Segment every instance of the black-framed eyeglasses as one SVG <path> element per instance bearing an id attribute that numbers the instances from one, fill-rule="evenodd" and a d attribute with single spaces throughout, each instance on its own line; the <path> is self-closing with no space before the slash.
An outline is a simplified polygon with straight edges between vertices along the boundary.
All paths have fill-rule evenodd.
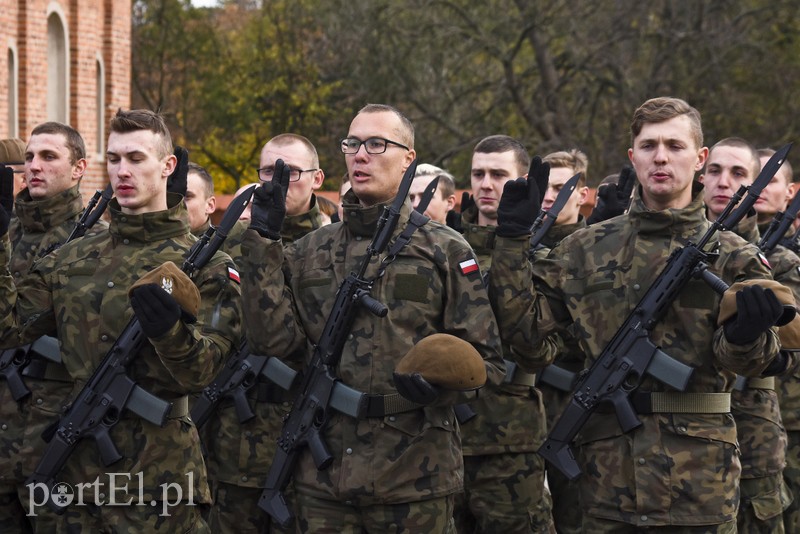
<path id="1" fill-rule="evenodd" d="M 257 174 L 260 181 L 267 181 L 272 180 L 275 170 L 274 166 L 269 166 L 256 169 Z M 294 182 L 299 181 L 302 173 L 318 171 L 318 168 L 301 170 L 299 169 L 290 168 L 289 177 L 290 182 Z"/>
<path id="2" fill-rule="evenodd" d="M 356 154 L 362 145 L 364 145 L 366 152 L 372 155 L 381 154 L 385 152 L 390 144 L 400 147 L 406 150 L 410 150 L 408 147 L 400 143 L 383 138 L 377 137 L 372 137 L 363 141 L 352 136 L 341 141 L 341 149 L 344 154 Z"/>

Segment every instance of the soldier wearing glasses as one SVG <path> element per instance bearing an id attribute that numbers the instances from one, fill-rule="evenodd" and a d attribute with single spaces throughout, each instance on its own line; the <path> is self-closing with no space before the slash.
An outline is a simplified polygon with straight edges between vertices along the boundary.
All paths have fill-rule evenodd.
<path id="1" fill-rule="evenodd" d="M 257 507 L 263 482 L 275 452 L 276 441 L 281 429 L 283 416 L 290 411 L 292 395 L 262 379 L 257 385 L 249 390 L 249 403 L 257 417 L 240 424 L 231 401 L 220 406 L 217 416 L 211 418 L 203 429 L 203 438 L 207 449 L 208 466 L 214 503 L 209 518 L 209 525 L 214 532 L 262 532 L 268 516 Z M 322 219 L 314 191 L 320 188 L 324 179 L 316 148 L 307 138 L 296 134 L 284 133 L 270 139 L 263 147 L 257 172 L 260 182 L 271 182 L 277 161 L 281 159 L 290 169 L 286 205 L 286 214 L 280 234 L 283 243 L 288 244 L 322 226 Z M 242 235 L 237 233 L 227 240 L 225 251 L 239 264 L 242 258 L 241 241 Z M 271 526 L 272 532 L 283 532 L 274 521 Z"/>
<path id="2" fill-rule="evenodd" d="M 459 435 L 452 404 L 465 401 L 466 395 L 441 392 L 431 404 L 404 403 L 397 409 L 384 401 L 398 396 L 393 374 L 397 362 L 420 340 L 435 333 L 448 333 L 470 342 L 484 360 L 489 382 L 498 383 L 503 377 L 503 365 L 499 355 L 498 330 L 478 268 L 459 270 L 459 264 L 474 264 L 474 255 L 464 239 L 443 225 L 428 223 L 415 230 L 408 243 L 375 281 L 371 294 L 388 308 L 388 316 L 381 318 L 363 311 L 357 315 L 345 343 L 337 371 L 344 384 L 371 395 L 366 417 L 358 419 L 334 412 L 323 436 L 334 459 L 331 466 L 318 471 L 307 448 L 301 452 L 294 474 L 297 515 L 303 532 L 453 532 L 453 495 L 463 488 L 463 465 Z M 247 338 L 255 352 L 276 355 L 301 354 L 301 359 L 287 362 L 296 366 L 309 359 L 334 302 L 336 292 L 342 281 L 362 260 L 384 206 L 393 201 L 405 171 L 415 158 L 413 125 L 393 107 L 370 104 L 355 115 L 342 146 L 352 188 L 344 197 L 344 222 L 328 225 L 283 248 L 275 230 L 280 225 L 281 195 L 266 187 L 256 192 L 250 228 L 245 234 L 242 262 Z M 406 229 L 412 208 L 407 198 L 391 243 Z M 365 273 L 370 278 L 378 273 L 375 260 Z"/>

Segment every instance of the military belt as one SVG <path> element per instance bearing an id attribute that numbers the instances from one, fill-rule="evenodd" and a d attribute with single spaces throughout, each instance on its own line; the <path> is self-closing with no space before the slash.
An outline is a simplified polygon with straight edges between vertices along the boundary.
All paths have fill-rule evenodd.
<path id="1" fill-rule="evenodd" d="M 632 403 L 638 414 L 666 413 L 682 413 L 705 414 L 730 413 L 730 393 L 692 393 L 670 392 L 637 392 L 630 396 Z"/>
<path id="2" fill-rule="evenodd" d="M 399 393 L 385 395 L 373 394 L 366 394 L 366 406 L 362 417 L 371 418 L 380 418 L 389 415 L 411 411 L 418 409 L 424 406 L 413 402 L 400 395 Z"/>
<path id="3" fill-rule="evenodd" d="M 39 358 L 34 358 L 22 369 L 22 376 L 43 380 L 48 380 L 64 382 L 72 382 L 73 380 L 67 371 L 64 365 L 52 362 Z"/>
<path id="4" fill-rule="evenodd" d="M 754 389 L 775 390 L 775 377 L 752 377 L 746 379 L 747 388 Z"/>
<path id="5" fill-rule="evenodd" d="M 169 412 L 166 418 L 173 419 L 189 416 L 189 401 L 188 396 L 184 396 L 171 400 L 171 407 Z"/>
<path id="6" fill-rule="evenodd" d="M 509 360 L 504 360 L 506 368 L 506 374 L 503 381 L 504 384 L 523 385 L 523 386 L 534 387 L 536 383 L 536 374 L 523 372 L 516 363 Z"/>

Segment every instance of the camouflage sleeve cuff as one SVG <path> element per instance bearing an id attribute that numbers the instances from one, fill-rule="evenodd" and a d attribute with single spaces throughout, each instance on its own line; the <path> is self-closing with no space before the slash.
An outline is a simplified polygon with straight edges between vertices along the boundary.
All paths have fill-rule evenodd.
<path id="1" fill-rule="evenodd" d="M 745 345 L 737 345 L 729 342 L 725 337 L 722 326 L 715 331 L 714 342 L 714 352 L 721 366 L 740 375 L 747 377 L 753 377 L 760 376 L 777 355 L 780 348 L 780 342 L 775 328 L 771 328 L 752 343 Z"/>

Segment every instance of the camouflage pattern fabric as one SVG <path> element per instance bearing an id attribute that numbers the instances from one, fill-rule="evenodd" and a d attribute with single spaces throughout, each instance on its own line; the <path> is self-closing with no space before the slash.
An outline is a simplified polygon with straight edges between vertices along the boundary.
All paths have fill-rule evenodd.
<path id="1" fill-rule="evenodd" d="M 150 506 L 139 507 L 133 506 L 100 507 L 92 505 L 79 507 L 74 505 L 66 513 L 59 531 L 68 534 L 94 534 L 100 532 L 119 534 L 139 534 L 149 532 L 163 532 L 193 534 L 209 534 L 213 532 L 202 518 L 204 505 L 172 507 L 168 517 L 161 514 L 165 503 L 153 501 Z"/>
<path id="2" fill-rule="evenodd" d="M 219 481 L 223 496 L 235 495 L 236 499 L 230 498 L 225 502 L 219 502 L 215 499 L 209 517 L 209 523 L 215 532 L 247 532 L 247 525 L 263 525 L 268 516 L 257 505 L 266 476 L 276 449 L 276 442 L 283 424 L 283 416 L 292 409 L 289 394 L 265 379 L 249 390 L 247 399 L 255 414 L 255 418 L 240 424 L 232 402 L 223 402 L 201 431 L 201 436 L 206 447 L 209 478 L 214 488 Z M 280 234 L 285 245 L 322 226 L 319 210 L 315 201 L 313 208 L 305 214 L 286 217 Z M 241 262 L 241 239 L 246 227 L 237 224 L 236 231 L 229 236 L 225 250 L 237 264 Z M 259 399 L 259 392 L 271 390 L 279 402 L 274 403 L 264 399 Z M 273 523 L 270 527 L 276 532 L 283 532 L 279 525 Z"/>
<path id="3" fill-rule="evenodd" d="M 456 499 L 456 518 L 459 532 L 465 532 L 462 527 L 473 522 L 478 526 L 476 532 L 516 532 L 521 525 L 536 526 L 535 532 L 546 532 L 552 528 L 550 498 L 545 489 L 543 460 L 534 454 L 543 441 L 546 434 L 545 414 L 540 392 L 537 388 L 518 384 L 500 384 L 485 387 L 476 400 L 469 404 L 476 416 L 461 426 L 462 444 L 465 466 L 478 460 L 486 460 L 486 466 L 465 475 L 464 495 Z M 485 280 L 488 284 L 503 284 L 490 270 L 495 239 L 495 226 L 477 226 L 478 211 L 475 206 L 462 213 L 461 225 L 465 238 L 475 252 Z M 521 370 L 534 371 L 550 363 L 555 354 L 528 352 L 524 347 L 518 352 L 504 342 L 503 357 L 518 364 Z M 532 453 L 524 469 L 508 468 L 515 458 L 525 458 L 524 453 Z M 520 499 L 504 511 L 501 503 L 514 495 Z M 507 313 L 515 314 L 515 309 L 494 309 L 496 315 Z M 502 456 L 495 459 L 491 455 Z"/>
<path id="4" fill-rule="evenodd" d="M 0 443 L 0 475 L 4 488 L 2 501 L 16 509 L 22 502 L 24 511 L 28 510 L 28 489 L 22 485 L 36 465 L 43 452 L 45 443 L 41 437 L 42 432 L 52 423 L 61 412 L 72 390 L 72 382 L 25 377 L 23 379 L 31 394 L 20 402 L 14 401 L 4 381 L 0 381 L 0 418 L 3 422 Z M 20 281 L 34 263 L 57 245 L 64 242 L 72 231 L 83 209 L 81 196 L 77 185 L 47 199 L 33 200 L 27 188 L 23 189 L 15 198 L 14 216 L 9 232 L 13 251 L 8 263 L 8 267 L 15 281 Z M 18 517 L 16 512 L 9 512 L 5 505 L 0 505 L 0 532 L 11 532 L 34 519 Z M 54 531 L 56 516 L 46 509 L 37 514 L 36 522 L 38 531 Z M 108 227 L 104 221 L 100 221 L 91 231 L 96 232 Z"/>
<path id="5" fill-rule="evenodd" d="M 185 209 L 178 195 L 168 195 L 169 210 L 137 215 L 123 214 L 115 200 L 110 203 L 111 224 L 107 232 L 73 241 L 39 261 L 18 286 L 17 315 L 20 330 L 4 330 L 3 342 L 13 346 L 46 334 L 57 335 L 61 343 L 63 363 L 75 382 L 73 397 L 105 355 L 132 315 L 127 296 L 128 287 L 140 276 L 167 260 L 182 264 L 183 257 L 195 241 L 189 232 Z M 218 371 L 231 345 L 240 335 L 241 309 L 239 284 L 230 279 L 231 259 L 223 253 L 216 253 L 207 266 L 193 276 L 202 296 L 201 310 L 194 324 L 179 322 L 160 338 L 150 340 L 130 366 L 129 375 L 144 389 L 166 400 L 199 391 Z M 185 502 L 208 503 L 210 498 L 198 434 L 189 416 L 168 419 L 164 427 L 157 427 L 125 411 L 109 434 L 124 458 L 113 466 L 113 472 L 131 474 L 131 483 L 116 492 L 117 501 L 161 501 L 165 490 L 180 491 Z M 58 479 L 72 485 L 106 479 L 110 469 L 100 464 L 95 444 L 87 440 L 79 443 Z M 116 507 L 103 507 L 102 514 L 136 514 L 131 510 L 115 512 Z M 3 277 L 2 289 L 13 292 Z"/>
<path id="6" fill-rule="evenodd" d="M 371 295 L 389 308 L 386 318 L 378 318 L 365 311 L 356 316 L 336 371 L 344 383 L 358 390 L 374 394 L 395 394 L 391 376 L 397 362 L 419 339 L 437 332 L 449 333 L 472 343 L 487 363 L 488 381 L 498 384 L 505 372 L 499 353 L 498 330 L 478 269 L 462 271 L 459 265 L 474 260 L 471 249 L 459 234 L 440 224 L 430 222 L 415 232 L 410 242 L 374 283 Z M 331 468 L 318 472 L 307 450 L 302 451 L 295 474 L 296 493 L 360 507 L 413 502 L 443 497 L 463 489 L 463 469 L 460 438 L 451 404 L 471 398 L 467 394 L 443 392 L 434 404 L 413 411 L 360 420 L 334 413 L 323 436 L 334 458 Z M 253 229 L 246 232 L 243 247 L 243 301 L 247 335 L 253 350 L 261 354 L 290 355 L 300 348 L 308 359 L 334 303 L 334 297 L 344 277 L 361 263 L 384 206 L 360 207 L 352 190 L 345 197 L 345 223 L 324 226 L 284 248 L 281 243 L 260 237 Z M 395 237 L 405 228 L 411 209 L 410 202 L 404 203 Z M 379 262 L 373 261 L 365 276 L 375 276 Z"/>
<path id="7" fill-rule="evenodd" d="M 737 520 L 740 532 L 783 532 L 782 511 L 791 501 L 791 494 L 787 491 L 781 475 L 785 465 L 785 452 L 787 444 L 787 434 L 782 422 L 777 391 L 770 389 L 761 389 L 748 386 L 743 390 L 733 390 L 731 396 L 731 411 L 736 423 L 741 456 L 742 470 L 740 486 L 740 507 Z M 795 297 L 800 296 L 800 274 L 797 269 L 800 264 L 800 258 L 779 244 L 766 256 L 774 279 L 793 290 Z M 760 230 L 767 230 L 756 226 L 756 217 L 752 216 L 742 220 L 734 231 L 750 243 L 757 243 L 760 238 Z"/>
<path id="8" fill-rule="evenodd" d="M 735 426 L 731 414 L 640 414 L 642 426 L 628 433 L 621 432 L 615 414 L 597 410 L 578 436 L 578 459 L 584 474 L 577 480 L 584 517 L 607 519 L 640 527 L 717 525 L 734 521 L 738 505 L 738 481 L 741 469 Z M 638 189 L 629 213 L 575 232 L 553 248 L 547 258 L 533 263 L 534 284 L 528 294 L 508 290 L 489 293 L 495 307 L 505 306 L 512 299 L 527 300 L 530 312 L 505 325 L 499 316 L 501 331 L 509 330 L 530 338 L 532 351 L 538 349 L 553 330 L 536 323 L 544 297 L 557 323 L 555 331 L 565 339 L 575 338 L 590 359 L 599 355 L 618 327 L 643 296 L 674 249 L 701 236 L 710 225 L 703 215 L 702 184 L 694 184 L 692 201 L 685 209 L 649 210 L 643 205 Z M 720 298 L 704 282 L 692 280 L 650 334 L 651 341 L 672 357 L 695 368 L 687 392 L 730 392 L 736 373 L 751 377 L 760 374 L 777 355 L 779 344 L 774 327 L 747 346 L 731 345 L 715 325 Z M 756 248 L 730 232 L 717 233 L 720 256 L 710 269 L 729 284 L 740 279 L 769 278 L 771 274 L 758 258 Z M 495 255 L 492 272 L 511 277 L 518 272 L 520 288 L 527 275 L 523 245 L 518 254 Z M 648 375 L 643 378 L 639 391 L 664 391 L 668 387 Z"/>
<path id="9" fill-rule="evenodd" d="M 544 460 L 534 452 L 496 454 L 481 456 L 464 456 L 466 493 L 457 495 L 454 518 L 459 534 L 490 533 L 498 532 L 515 533 L 533 532 L 540 533 L 556 532 L 551 515 L 551 498 L 544 485 L 537 487 L 530 481 L 539 481 L 544 469 Z"/>
<path id="10" fill-rule="evenodd" d="M 791 533 L 800 532 L 800 432 L 789 430 L 787 433 L 788 443 L 786 451 L 786 465 L 783 472 L 784 480 L 787 488 L 794 498 L 790 504 L 786 508 L 783 513 L 783 520 L 785 531 Z"/>
<path id="11" fill-rule="evenodd" d="M 732 521 L 716 525 L 692 526 L 672 526 L 638 527 L 615 521 L 583 515 L 582 532 L 596 534 L 649 534 L 653 533 L 660 534 L 734 534 L 738 533 L 735 521 Z"/>
<path id="12" fill-rule="evenodd" d="M 213 503 L 207 522 L 211 531 L 216 534 L 233 533 L 249 534 L 278 533 L 287 533 L 300 532 L 295 524 L 285 529 L 275 522 L 270 520 L 270 516 L 257 507 L 258 500 L 262 492 L 262 488 L 241 486 L 213 480 L 212 485 L 212 495 Z M 291 485 L 286 492 L 288 504 L 297 518 L 298 514 L 294 507 L 294 495 Z"/>
<path id="13" fill-rule="evenodd" d="M 362 534 L 369 532 L 396 534 L 417 533 L 455 534 L 453 519 L 453 499 L 452 495 L 427 500 L 396 504 L 377 504 L 359 507 L 343 506 L 337 502 L 300 494 L 299 499 L 300 531 L 306 533 L 327 533 Z"/>

